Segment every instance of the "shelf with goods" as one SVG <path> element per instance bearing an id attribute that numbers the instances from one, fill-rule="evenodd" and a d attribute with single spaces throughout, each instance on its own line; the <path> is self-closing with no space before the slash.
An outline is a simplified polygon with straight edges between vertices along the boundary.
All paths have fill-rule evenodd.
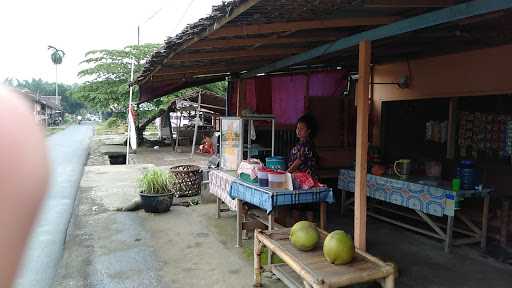
<path id="1" fill-rule="evenodd" d="M 260 152 L 264 154 L 270 152 L 270 156 L 274 156 L 275 138 L 275 119 L 274 115 L 268 114 L 257 114 L 253 115 L 245 115 L 241 117 L 243 125 L 247 132 L 247 139 L 244 139 L 244 155 L 248 156 L 246 157 L 244 156 L 245 159 L 250 158 L 254 156 L 260 155 Z M 256 132 L 257 126 L 254 125 L 255 121 L 266 121 L 271 122 L 271 140 L 270 147 L 261 146 L 260 144 L 256 144 L 254 141 L 256 138 Z"/>

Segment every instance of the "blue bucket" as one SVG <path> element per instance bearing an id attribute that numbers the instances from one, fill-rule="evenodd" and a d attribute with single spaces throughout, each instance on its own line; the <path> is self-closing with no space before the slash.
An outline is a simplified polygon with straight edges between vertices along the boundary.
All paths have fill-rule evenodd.
<path id="1" fill-rule="evenodd" d="M 286 171 L 287 169 L 287 167 L 286 158 L 282 156 L 275 156 L 271 157 L 267 157 L 266 160 L 266 165 L 268 168 Z"/>

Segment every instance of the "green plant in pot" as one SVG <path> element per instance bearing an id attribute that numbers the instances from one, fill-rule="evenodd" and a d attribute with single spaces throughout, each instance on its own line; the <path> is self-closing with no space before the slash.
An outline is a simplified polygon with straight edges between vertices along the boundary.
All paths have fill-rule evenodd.
<path id="1" fill-rule="evenodd" d="M 167 172 L 157 168 L 155 168 L 147 171 L 139 178 L 138 187 L 139 185 L 142 208 L 147 212 L 154 213 L 160 213 L 169 211 L 173 201 L 174 195 L 171 191 L 171 187 L 174 183 L 174 178 L 167 173 Z"/>

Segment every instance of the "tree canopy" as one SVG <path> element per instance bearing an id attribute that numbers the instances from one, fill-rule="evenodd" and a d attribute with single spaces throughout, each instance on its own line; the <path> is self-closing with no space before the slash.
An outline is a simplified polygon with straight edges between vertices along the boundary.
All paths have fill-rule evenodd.
<path id="1" fill-rule="evenodd" d="M 135 62 L 134 75 L 136 75 L 142 71 L 144 60 L 150 56 L 152 52 L 160 46 L 159 44 L 144 44 L 139 46 L 135 45 L 126 47 L 122 49 L 103 49 L 90 51 L 86 53 L 85 58 L 80 64 L 89 66 L 78 73 L 79 77 L 86 80 L 74 93 L 79 99 L 85 102 L 93 109 L 100 111 L 106 111 L 117 112 L 124 111 L 128 105 L 129 95 L 129 85 L 131 73 L 131 64 L 132 58 Z M 134 87 L 134 95 L 138 95 L 137 87 Z"/>
<path id="2" fill-rule="evenodd" d="M 132 58 L 135 62 L 134 71 L 134 76 L 142 73 L 144 61 L 161 45 L 148 43 L 138 46 L 136 45 L 128 46 L 122 49 L 103 49 L 90 51 L 86 53 L 85 58 L 80 64 L 89 66 L 79 72 L 77 76 L 87 80 L 74 91 L 74 95 L 83 102 L 87 103 L 90 108 L 98 111 L 119 112 L 124 113 L 128 107 L 129 95 L 129 87 Z M 201 89 L 210 91 L 219 95 L 226 95 L 227 83 L 224 81 L 216 83 L 205 85 L 198 88 L 191 88 L 152 101 L 148 103 L 144 103 L 139 114 L 143 118 L 147 116 L 147 112 L 165 108 L 171 102 L 174 97 L 182 95 L 192 89 Z M 134 101 L 137 101 L 138 87 L 134 86 Z"/>
<path id="3" fill-rule="evenodd" d="M 56 47 L 50 45 L 49 44 L 48 49 L 52 51 L 51 55 L 51 59 L 53 63 L 53 64 L 57 65 L 61 64 L 65 55 L 65 52 L 62 50 L 56 48 Z"/>
<path id="4" fill-rule="evenodd" d="M 31 91 L 34 95 L 45 96 L 55 96 L 55 82 L 48 82 L 41 79 L 21 80 L 10 78 L 4 79 L 4 84 L 16 88 L 23 90 L 25 89 Z M 83 103 L 73 97 L 72 96 L 72 91 L 77 88 L 78 84 L 70 85 L 60 83 L 58 84 L 59 94 L 61 97 L 61 103 L 64 113 L 76 114 L 84 107 Z"/>

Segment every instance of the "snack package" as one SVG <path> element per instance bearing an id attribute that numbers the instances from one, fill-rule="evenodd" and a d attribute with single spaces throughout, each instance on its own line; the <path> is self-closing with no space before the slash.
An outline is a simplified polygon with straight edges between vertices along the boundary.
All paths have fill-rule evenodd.
<path id="1" fill-rule="evenodd" d="M 292 174 L 294 182 L 297 183 L 299 189 L 307 189 L 311 188 L 315 186 L 315 182 L 314 180 L 308 173 L 304 172 L 296 172 Z"/>

